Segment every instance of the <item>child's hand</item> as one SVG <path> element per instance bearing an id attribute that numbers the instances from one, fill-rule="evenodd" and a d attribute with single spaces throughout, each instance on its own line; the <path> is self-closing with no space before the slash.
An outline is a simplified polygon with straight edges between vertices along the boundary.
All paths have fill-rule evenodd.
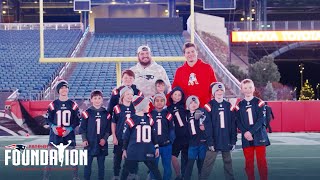
<path id="1" fill-rule="evenodd" d="M 253 139 L 252 135 L 248 130 L 244 135 L 244 136 L 248 141 L 252 141 Z"/>
<path id="2" fill-rule="evenodd" d="M 232 147 L 231 151 L 234 151 L 235 150 L 235 146 L 237 145 L 232 145 Z"/>
<path id="3" fill-rule="evenodd" d="M 155 151 L 155 156 L 156 158 L 159 157 L 159 151 L 158 147 Z"/>
<path id="4" fill-rule="evenodd" d="M 84 141 L 83 144 L 84 147 L 87 147 L 88 145 L 88 141 Z"/>
<path id="5" fill-rule="evenodd" d="M 106 142 L 104 139 L 101 139 L 99 143 L 101 145 L 99 146 L 104 146 Z"/>
<path id="6" fill-rule="evenodd" d="M 209 146 L 208 149 L 213 152 L 215 151 L 214 146 Z"/>
<path id="7" fill-rule="evenodd" d="M 204 125 L 200 125 L 200 130 L 204 131 L 205 129 Z"/>
<path id="8" fill-rule="evenodd" d="M 65 136 L 69 135 L 69 133 L 74 129 L 71 127 L 63 127 L 64 133 L 63 131 L 63 136 L 61 137 L 67 137 Z"/>
<path id="9" fill-rule="evenodd" d="M 127 154 L 126 150 L 124 150 L 122 155 L 122 159 L 126 159 L 127 158 Z"/>
<path id="10" fill-rule="evenodd" d="M 113 143 L 114 145 L 118 145 L 118 141 L 115 135 L 113 138 Z"/>

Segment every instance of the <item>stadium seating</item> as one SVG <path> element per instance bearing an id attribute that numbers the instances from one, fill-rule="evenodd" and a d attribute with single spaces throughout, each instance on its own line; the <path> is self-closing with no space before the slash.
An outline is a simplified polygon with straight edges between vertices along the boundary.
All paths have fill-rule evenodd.
<path id="1" fill-rule="evenodd" d="M 63 65 L 62 63 L 43 64 L 39 63 L 39 30 L 3 31 L 2 29 L 0 32 L 0 63 L 0 91 L 10 91 L 18 88 L 20 91 L 20 98 L 29 98 L 43 90 L 50 83 L 52 78 L 55 78 L 56 74 Z M 81 30 L 45 30 L 45 57 L 67 57 L 73 49 L 81 35 Z"/>
<path id="2" fill-rule="evenodd" d="M 136 56 L 136 50 L 141 45 L 147 45 L 151 48 L 153 56 L 182 56 L 182 46 L 185 41 L 182 35 L 172 34 L 146 34 L 142 35 L 138 34 L 129 34 L 107 35 L 99 35 L 95 34 L 89 41 L 84 52 L 86 57 L 125 57 Z M 78 63 L 73 72 L 68 80 L 70 84 L 70 96 L 76 98 L 88 98 L 92 89 L 100 89 L 108 96 L 110 95 L 111 91 L 116 85 L 116 76 L 115 63 Z M 159 62 L 166 70 L 169 78 L 172 82 L 176 68 L 182 64 L 182 62 Z M 121 64 L 122 70 L 127 69 L 136 64 L 136 62 L 127 62 Z"/>

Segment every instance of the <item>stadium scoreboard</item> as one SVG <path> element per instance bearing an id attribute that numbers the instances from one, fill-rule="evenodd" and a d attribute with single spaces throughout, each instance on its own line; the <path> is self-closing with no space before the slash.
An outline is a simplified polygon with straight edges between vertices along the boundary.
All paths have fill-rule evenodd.
<path id="1" fill-rule="evenodd" d="M 74 11 L 91 11 L 91 0 L 74 0 Z"/>
<path id="2" fill-rule="evenodd" d="M 203 9 L 206 10 L 221 10 L 236 9 L 236 0 L 203 0 Z"/>

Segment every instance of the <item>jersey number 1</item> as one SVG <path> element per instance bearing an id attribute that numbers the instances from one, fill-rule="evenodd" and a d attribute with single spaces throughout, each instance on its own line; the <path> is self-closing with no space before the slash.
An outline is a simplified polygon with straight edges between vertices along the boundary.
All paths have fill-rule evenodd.
<path id="1" fill-rule="evenodd" d="M 190 120 L 190 123 L 192 135 L 196 135 L 197 134 L 196 131 L 195 127 L 194 120 Z"/>
<path id="2" fill-rule="evenodd" d="M 97 134 L 100 134 L 100 131 L 101 119 L 99 118 L 96 119 L 97 127 Z"/>
<path id="3" fill-rule="evenodd" d="M 253 119 L 252 110 L 253 109 L 249 108 L 245 111 L 248 113 L 249 125 L 253 125 L 254 124 Z"/>
<path id="4" fill-rule="evenodd" d="M 225 128 L 225 124 L 224 115 L 224 111 L 220 111 L 219 113 L 220 117 L 220 128 Z"/>
<path id="5" fill-rule="evenodd" d="M 150 143 L 151 141 L 151 126 L 146 126 L 148 125 L 142 126 L 143 125 L 138 125 L 136 126 L 137 134 L 136 132 L 137 136 L 136 134 L 137 139 L 136 140 L 137 143 L 143 142 L 144 143 Z"/>
<path id="6" fill-rule="evenodd" d="M 60 127 L 62 126 L 60 125 L 66 126 L 70 126 L 71 112 L 70 110 L 64 110 L 62 111 L 60 110 L 56 112 L 57 118 L 57 126 Z"/>

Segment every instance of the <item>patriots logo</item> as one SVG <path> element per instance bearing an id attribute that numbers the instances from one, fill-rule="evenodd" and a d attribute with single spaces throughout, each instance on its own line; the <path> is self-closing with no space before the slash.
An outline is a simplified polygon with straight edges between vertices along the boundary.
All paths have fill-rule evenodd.
<path id="1" fill-rule="evenodd" d="M 13 149 L 14 150 L 15 149 L 19 151 L 20 151 L 21 154 L 23 154 L 23 153 L 26 148 L 26 146 L 22 144 L 12 144 L 4 147 L 8 149 Z"/>
<path id="2" fill-rule="evenodd" d="M 144 78 L 148 80 L 153 79 L 154 79 L 154 76 L 152 75 L 142 75 L 144 76 L 139 76 L 140 78 Z"/>

